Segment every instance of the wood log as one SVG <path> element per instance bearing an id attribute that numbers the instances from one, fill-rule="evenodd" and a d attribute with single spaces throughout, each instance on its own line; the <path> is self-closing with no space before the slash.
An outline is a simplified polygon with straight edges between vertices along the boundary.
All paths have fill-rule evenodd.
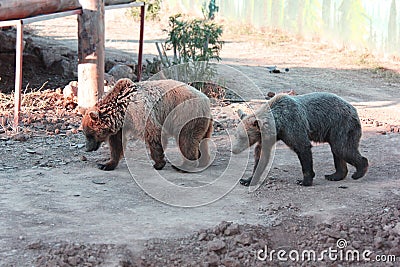
<path id="1" fill-rule="evenodd" d="M 0 21 L 15 19 L 21 19 L 38 15 L 41 15 L 70 10 L 77 9 L 82 7 L 78 0 L 23 0 L 25 1 L 17 0 L 0 0 Z M 135 2 L 135 0 L 105 0 L 105 5 L 126 4 L 126 3 Z"/>
<path id="2" fill-rule="evenodd" d="M 83 112 L 88 108 L 94 106 L 97 101 L 104 93 L 104 73 L 105 41 L 105 36 L 104 31 L 105 27 L 104 14 L 104 0 L 80 0 L 82 7 L 82 14 L 78 16 L 78 101 L 78 105 L 81 112 Z"/>

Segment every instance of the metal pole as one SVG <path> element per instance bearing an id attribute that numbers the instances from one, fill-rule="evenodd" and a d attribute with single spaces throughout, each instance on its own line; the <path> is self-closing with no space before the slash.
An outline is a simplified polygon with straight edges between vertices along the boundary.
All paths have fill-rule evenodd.
<path id="1" fill-rule="evenodd" d="M 137 77 L 138 81 L 141 81 L 142 75 L 142 66 L 143 48 L 144 29 L 145 13 L 145 3 L 142 4 L 141 9 L 140 28 L 139 45 L 138 62 L 138 66 Z"/>
<path id="2" fill-rule="evenodd" d="M 23 53 L 23 23 L 20 19 L 16 25 L 17 30 L 16 43 L 16 58 L 15 79 L 14 110 L 14 132 L 18 132 L 19 119 L 19 115 L 21 107 L 21 97 L 22 79 L 22 75 Z"/>

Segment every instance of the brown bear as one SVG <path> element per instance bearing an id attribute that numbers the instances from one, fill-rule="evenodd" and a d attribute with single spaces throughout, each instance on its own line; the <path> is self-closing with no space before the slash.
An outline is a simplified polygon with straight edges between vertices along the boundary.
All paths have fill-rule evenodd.
<path id="1" fill-rule="evenodd" d="M 98 101 L 95 106 L 86 111 L 82 120 L 82 128 L 86 138 L 86 151 L 96 151 L 102 142 L 108 140 L 111 154 L 110 160 L 104 164 L 97 164 L 101 170 L 111 170 L 115 169 L 123 155 L 124 146 L 128 138 L 139 139 L 144 139 L 149 148 L 151 156 L 155 163 L 154 168 L 158 170 L 162 169 L 166 163 L 164 152 L 168 137 L 174 137 L 184 157 L 184 163 L 178 169 L 186 170 L 190 168 L 207 166 L 210 158 L 207 140 L 211 136 L 213 129 L 209 99 L 204 94 L 192 87 L 179 81 L 169 80 L 147 81 L 139 83 L 135 83 L 128 79 L 120 79 L 106 96 Z"/>
<path id="2" fill-rule="evenodd" d="M 232 150 L 233 153 L 240 153 L 248 147 L 256 144 L 254 155 L 255 161 L 253 172 L 251 178 L 239 180 L 242 185 L 249 186 L 253 178 L 252 185 L 258 182 L 269 161 L 272 147 L 276 141 L 281 140 L 297 154 L 302 167 L 303 179 L 298 181 L 300 185 L 311 186 L 314 178 L 313 164 L 310 140 L 317 142 L 329 142 L 333 156 L 336 172 L 325 176 L 327 180 L 336 181 L 344 179 L 348 172 L 346 162 L 356 167 L 356 172 L 352 175 L 352 179 L 358 179 L 364 176 L 368 168 L 368 160 L 360 154 L 358 149 L 362 131 L 360 121 L 356 109 L 350 104 L 333 93 L 316 92 L 303 95 L 291 96 L 284 94 L 276 95 L 253 114 L 248 116 L 242 113 L 242 121 L 237 128 Z"/>

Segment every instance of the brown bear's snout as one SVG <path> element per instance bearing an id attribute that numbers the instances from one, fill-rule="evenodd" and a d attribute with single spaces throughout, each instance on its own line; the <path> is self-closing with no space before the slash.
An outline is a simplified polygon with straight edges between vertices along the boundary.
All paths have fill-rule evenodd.
<path id="1" fill-rule="evenodd" d="M 101 144 L 101 142 L 97 142 L 96 140 L 92 139 L 86 139 L 86 152 L 88 152 L 97 151 L 99 148 Z"/>

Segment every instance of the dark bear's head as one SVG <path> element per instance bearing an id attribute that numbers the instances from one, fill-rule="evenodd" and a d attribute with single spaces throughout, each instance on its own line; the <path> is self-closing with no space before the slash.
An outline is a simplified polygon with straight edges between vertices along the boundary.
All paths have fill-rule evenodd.
<path id="1" fill-rule="evenodd" d="M 100 147 L 101 143 L 107 140 L 109 136 L 114 134 L 109 127 L 107 127 L 101 117 L 101 114 L 96 106 L 88 109 L 85 113 L 82 120 L 82 129 L 84 134 L 86 138 L 86 152 L 95 151 Z"/>
<path id="2" fill-rule="evenodd" d="M 237 154 L 243 151 L 247 148 L 253 145 L 261 140 L 261 134 L 259 122 L 254 114 L 250 115 L 245 114 L 241 111 L 238 111 L 241 121 L 238 125 L 235 132 L 232 150 L 233 153 Z"/>

